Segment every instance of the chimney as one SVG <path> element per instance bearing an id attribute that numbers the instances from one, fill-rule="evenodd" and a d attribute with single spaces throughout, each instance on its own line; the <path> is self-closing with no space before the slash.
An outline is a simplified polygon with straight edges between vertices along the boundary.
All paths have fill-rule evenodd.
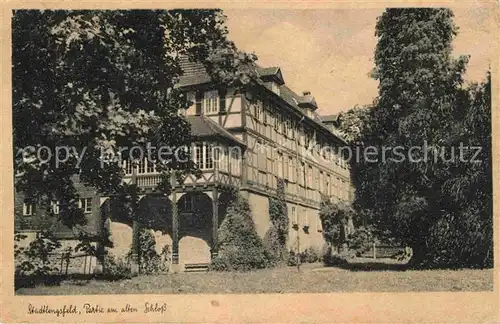
<path id="1" fill-rule="evenodd" d="M 318 107 L 316 102 L 310 91 L 306 90 L 302 92 L 302 96 L 303 95 L 298 104 L 300 108 L 302 108 L 306 110 L 308 114 L 308 115 L 313 111 L 315 111 Z"/>

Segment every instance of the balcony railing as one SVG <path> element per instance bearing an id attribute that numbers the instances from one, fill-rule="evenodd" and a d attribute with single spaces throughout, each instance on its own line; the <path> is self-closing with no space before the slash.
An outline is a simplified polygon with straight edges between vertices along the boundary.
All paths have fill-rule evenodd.
<path id="1" fill-rule="evenodd" d="M 227 172 L 218 170 L 203 170 L 200 178 L 197 178 L 193 175 L 189 175 L 185 178 L 183 183 L 176 183 L 175 187 L 183 186 L 187 186 L 191 187 L 213 185 L 221 185 L 240 186 L 241 180 L 239 175 L 231 174 Z M 145 189 L 154 190 L 161 181 L 161 175 L 158 173 L 154 174 L 150 173 L 151 174 L 137 174 L 136 179 L 138 187 Z M 124 179 L 129 181 L 132 179 L 132 175 L 126 175 Z"/>
<path id="2" fill-rule="evenodd" d="M 140 174 L 142 175 L 137 175 L 137 186 L 143 188 L 155 188 L 161 181 L 161 176 L 158 174 L 154 174 L 148 175 Z"/>

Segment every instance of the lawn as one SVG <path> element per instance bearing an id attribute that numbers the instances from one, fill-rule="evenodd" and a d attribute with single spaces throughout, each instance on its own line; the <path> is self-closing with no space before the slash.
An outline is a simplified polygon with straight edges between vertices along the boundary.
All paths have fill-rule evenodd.
<path id="1" fill-rule="evenodd" d="M 187 273 L 160 275 L 140 276 L 131 279 L 111 282 L 99 280 L 81 280 L 63 281 L 59 286 L 38 286 L 31 288 L 21 288 L 15 292 L 20 295 L 64 295 L 87 294 L 161 294 L 184 293 L 295 293 L 312 292 L 316 293 L 339 292 L 391 292 L 424 291 L 491 291 L 493 287 L 493 270 L 430 270 L 422 271 L 410 270 L 404 271 L 397 264 L 377 263 L 356 263 L 344 268 L 324 267 L 320 264 L 311 264 L 303 265 L 300 272 L 294 267 L 288 267 L 259 270 L 248 272 L 229 272 Z"/>

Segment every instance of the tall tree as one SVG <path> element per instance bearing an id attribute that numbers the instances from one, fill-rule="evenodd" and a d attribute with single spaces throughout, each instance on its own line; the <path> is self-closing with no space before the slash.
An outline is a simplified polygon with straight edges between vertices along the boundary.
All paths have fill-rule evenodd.
<path id="1" fill-rule="evenodd" d="M 372 210 L 375 224 L 383 232 L 388 232 L 404 244 L 411 246 L 414 252 L 412 262 L 417 266 L 484 266 L 487 262 L 471 258 L 466 261 L 455 251 L 445 251 L 437 258 L 443 242 L 437 243 L 438 231 L 457 224 L 453 219 L 459 215 L 464 218 L 467 213 L 457 205 L 456 199 L 444 191 L 450 179 L 466 175 L 458 159 L 450 159 L 452 145 L 458 144 L 457 139 L 471 139 L 472 134 L 460 136 L 464 129 L 464 118 L 473 97 L 464 86 L 463 77 L 468 57 L 455 59 L 451 56 L 452 41 L 457 32 L 451 10 L 427 8 L 419 9 L 409 8 L 405 9 L 387 9 L 378 20 L 376 26 L 377 46 L 375 52 L 375 65 L 374 76 L 379 82 L 379 95 L 375 102 L 372 127 L 365 128 L 361 137 L 366 142 L 378 149 L 377 161 L 369 160 L 362 156 L 356 170 L 357 208 Z M 480 253 L 470 245 L 477 237 L 462 230 L 461 234 L 468 236 L 469 253 Z M 485 144 L 484 139 L 477 138 L 479 146 Z M 484 164 L 488 158 L 486 154 L 481 157 Z M 482 223 L 476 216 L 472 223 Z"/>
<path id="2" fill-rule="evenodd" d="M 177 114 L 179 108 L 188 108 L 189 102 L 177 84 L 182 73 L 180 57 L 185 56 L 204 64 L 213 81 L 238 86 L 248 83 L 252 70 L 248 68 L 256 57 L 240 52 L 226 36 L 225 17 L 221 10 L 50 11 L 22 10 L 15 12 L 12 20 L 13 40 L 13 129 L 14 162 L 16 175 L 16 189 L 25 193 L 28 200 L 35 200 L 50 212 L 50 201 L 63 202 L 59 217 L 62 222 L 71 227 L 86 221 L 78 207 L 75 180 L 107 193 L 122 193 L 128 189 L 122 182 L 123 173 L 118 159 L 103 159 L 103 153 L 116 152 L 119 147 L 145 146 L 148 141 L 155 147 L 166 146 L 175 149 L 191 142 L 189 124 Z M 192 171 L 193 163 L 179 164 L 173 159 L 159 166 L 166 177 L 171 170 Z M 53 156 L 58 153 L 59 163 Z M 49 149 L 53 157 L 46 156 Z M 163 188 L 168 191 L 168 181 Z"/>

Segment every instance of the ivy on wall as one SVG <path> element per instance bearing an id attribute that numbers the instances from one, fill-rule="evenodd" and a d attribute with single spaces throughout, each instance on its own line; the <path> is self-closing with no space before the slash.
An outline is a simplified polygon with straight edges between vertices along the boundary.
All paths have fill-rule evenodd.
<path id="1" fill-rule="evenodd" d="M 269 213 L 272 226 L 266 235 L 269 248 L 278 260 L 285 260 L 287 257 L 286 248 L 288 237 L 289 221 L 285 196 L 285 181 L 280 178 L 277 182 L 277 193 L 276 197 L 269 197 Z"/>

